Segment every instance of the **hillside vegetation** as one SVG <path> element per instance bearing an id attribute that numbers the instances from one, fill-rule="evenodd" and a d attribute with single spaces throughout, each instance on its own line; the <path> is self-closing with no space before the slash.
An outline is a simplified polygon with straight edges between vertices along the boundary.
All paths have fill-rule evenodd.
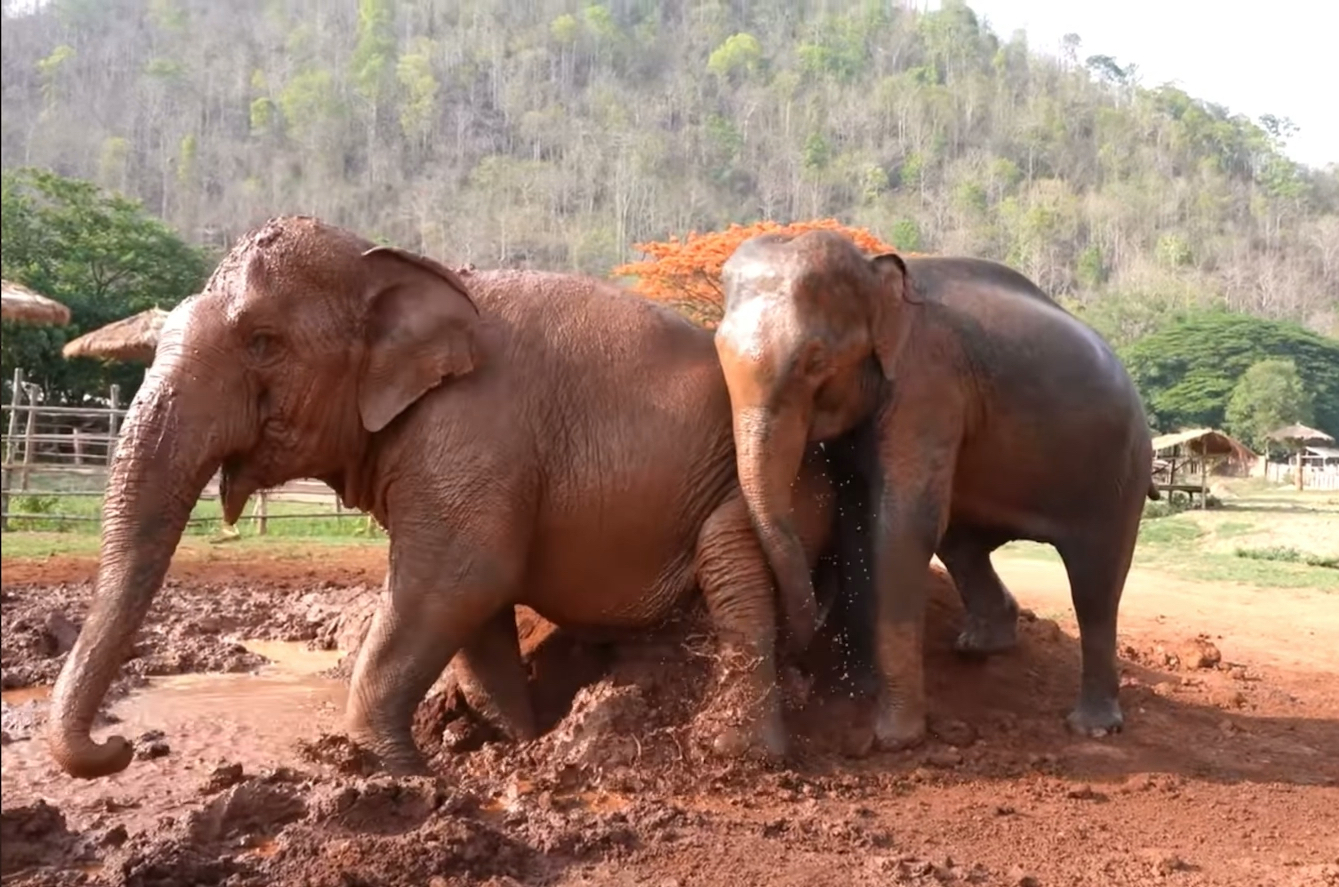
<path id="1" fill-rule="evenodd" d="M 312 0 L 49 0 L 22 14 L 7 3 L 3 29 L 3 162 L 92 180 L 136 198 L 192 240 L 217 251 L 261 219 L 282 211 L 304 211 L 451 260 L 604 272 L 636 256 L 631 244 L 758 219 L 840 218 L 910 250 L 969 253 L 1007 260 L 1062 298 L 1071 299 L 1119 345 L 1185 308 L 1215 306 L 1298 322 L 1330 336 L 1339 333 L 1339 171 L 1299 168 L 1280 152 L 1290 124 L 1270 117 L 1254 122 L 1172 88 L 1138 84 L 1131 61 L 1093 55 L 1072 35 L 1058 59 L 1031 52 L 1023 35 L 994 35 L 960 2 L 925 15 L 884 2 L 819 3 L 791 0 L 558 2 L 554 0 L 365 0 L 335 4 Z"/>

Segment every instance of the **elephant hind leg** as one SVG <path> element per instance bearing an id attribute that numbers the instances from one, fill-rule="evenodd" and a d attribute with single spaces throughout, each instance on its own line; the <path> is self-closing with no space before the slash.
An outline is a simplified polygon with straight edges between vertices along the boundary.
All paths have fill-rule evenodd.
<path id="1" fill-rule="evenodd" d="M 1118 697 L 1119 677 L 1116 664 L 1117 614 L 1125 580 L 1133 555 L 1133 534 L 1122 544 L 1119 532 L 1108 534 L 1098 532 L 1086 537 L 1069 540 L 1057 544 L 1070 581 L 1072 599 L 1079 628 L 1082 659 L 1082 679 L 1078 703 L 1067 719 L 1070 728 L 1081 735 L 1101 736 L 1120 731 L 1124 724 Z"/>
<path id="2" fill-rule="evenodd" d="M 1017 618 L 1019 609 L 1016 600 L 1003 584 L 991 563 L 990 554 L 1009 539 L 1003 534 L 951 523 L 939 545 L 937 552 L 959 591 L 966 613 L 963 629 L 956 640 L 955 649 L 964 656 L 982 657 L 1012 649 L 1017 644 Z"/>
<path id="3" fill-rule="evenodd" d="M 458 653 L 451 664 L 461 691 L 471 708 L 488 723 L 500 729 L 515 741 L 529 741 L 537 735 L 536 723 L 529 692 L 527 671 L 521 657 L 514 607 L 505 607 L 489 620 L 475 638 Z"/>
<path id="4" fill-rule="evenodd" d="M 777 610 L 772 577 L 742 498 L 732 496 L 711 514 L 700 531 L 696 554 L 696 576 L 718 636 L 718 696 L 710 704 L 721 711 L 724 724 L 713 739 L 713 748 L 719 755 L 735 757 L 753 753 L 776 760 L 787 754 L 787 739 L 776 672 Z"/>

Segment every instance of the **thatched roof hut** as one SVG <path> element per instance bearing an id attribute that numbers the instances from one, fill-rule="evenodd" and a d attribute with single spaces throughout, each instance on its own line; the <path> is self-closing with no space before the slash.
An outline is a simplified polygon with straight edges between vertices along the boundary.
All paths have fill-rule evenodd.
<path id="1" fill-rule="evenodd" d="M 1210 428 L 1198 428 L 1157 436 L 1152 439 L 1154 485 L 1161 490 L 1200 496 L 1200 507 L 1205 508 L 1208 504 L 1208 476 L 1211 470 L 1226 464 L 1241 469 L 1248 469 L 1258 456 L 1247 446 L 1224 432 Z"/>
<path id="2" fill-rule="evenodd" d="M 1295 454 L 1294 474 L 1296 487 L 1299 491 L 1305 488 L 1307 470 L 1304 461 L 1305 452 L 1308 444 L 1334 443 L 1334 437 L 1320 430 L 1297 423 L 1275 430 L 1267 435 L 1268 439 L 1285 444 L 1294 450 Z"/>
<path id="3" fill-rule="evenodd" d="M 155 307 L 96 329 L 67 343 L 62 350 L 65 357 L 89 357 L 132 362 L 152 363 L 163 324 L 169 312 Z"/>
<path id="4" fill-rule="evenodd" d="M 1152 438 L 1152 446 L 1155 453 L 1159 455 L 1175 452 L 1181 447 L 1187 456 L 1207 457 L 1211 460 L 1224 458 L 1241 465 L 1249 465 L 1257 458 L 1256 454 L 1247 446 L 1224 432 L 1209 428 L 1185 430 Z"/>
<path id="5" fill-rule="evenodd" d="M 1267 435 L 1270 440 L 1291 444 L 1296 448 L 1305 443 L 1333 443 L 1336 439 L 1323 431 L 1303 425 L 1299 423 L 1295 423 L 1276 430 Z"/>
<path id="6" fill-rule="evenodd" d="M 3 279 L 0 283 L 0 291 L 3 319 L 40 325 L 64 325 L 70 322 L 71 316 L 69 308 L 61 303 L 39 294 L 16 282 Z"/>

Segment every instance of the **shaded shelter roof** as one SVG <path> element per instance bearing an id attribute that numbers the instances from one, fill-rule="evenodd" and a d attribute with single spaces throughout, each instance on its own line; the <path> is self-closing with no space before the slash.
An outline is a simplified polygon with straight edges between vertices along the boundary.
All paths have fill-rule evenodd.
<path id="1" fill-rule="evenodd" d="M 1320 430 L 1297 423 L 1275 430 L 1267 435 L 1269 439 L 1282 442 L 1299 442 L 1334 443 L 1335 439 L 1330 435 Z"/>
<path id="2" fill-rule="evenodd" d="M 1209 428 L 1185 430 L 1155 437 L 1152 441 L 1152 446 L 1155 453 L 1163 453 L 1181 445 L 1192 454 L 1199 456 L 1226 457 L 1239 462 L 1248 462 L 1256 458 L 1256 454 L 1247 446 L 1224 432 Z"/>
<path id="3" fill-rule="evenodd" d="M 94 357 L 112 360 L 152 363 L 163 324 L 169 312 L 155 307 L 126 318 L 113 322 L 76 338 L 65 345 L 62 352 L 65 357 Z"/>
<path id="4" fill-rule="evenodd" d="M 14 281 L 2 280 L 0 286 L 3 319 L 34 324 L 64 325 L 69 323 L 71 315 L 68 307 L 59 302 L 41 295 Z"/>

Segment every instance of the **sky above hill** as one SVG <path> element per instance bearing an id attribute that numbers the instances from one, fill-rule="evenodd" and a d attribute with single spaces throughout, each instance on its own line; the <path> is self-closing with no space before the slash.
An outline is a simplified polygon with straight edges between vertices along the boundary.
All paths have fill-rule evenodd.
<path id="1" fill-rule="evenodd" d="M 1256 119 L 1265 114 L 1290 118 L 1300 130 L 1288 141 L 1287 152 L 1294 160 L 1319 168 L 1339 161 L 1339 101 L 1334 84 L 1339 83 L 1339 3 L 1334 0 L 1275 0 L 1266 4 L 1243 4 L 1230 14 L 1231 5 L 1212 0 L 1123 0 L 1119 2 L 1078 3 L 1073 0 L 968 0 L 968 4 L 1004 40 L 1019 28 L 1026 31 L 1031 49 L 1058 56 L 1063 35 L 1076 32 L 1082 39 L 1079 56 L 1110 55 L 1119 65 L 1137 64 L 1139 82 L 1148 88 L 1172 81 L 1191 95 Z M 938 8 L 939 0 L 927 0 L 927 8 Z"/>

